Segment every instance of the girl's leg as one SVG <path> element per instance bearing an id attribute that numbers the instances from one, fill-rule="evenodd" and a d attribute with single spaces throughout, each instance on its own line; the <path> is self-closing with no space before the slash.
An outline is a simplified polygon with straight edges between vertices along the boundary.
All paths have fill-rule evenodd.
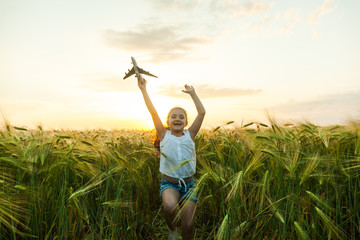
<path id="1" fill-rule="evenodd" d="M 181 234 L 183 238 L 183 240 L 187 240 L 192 239 L 193 232 L 194 226 L 194 219 L 196 207 L 196 203 L 190 200 L 188 201 L 184 201 L 184 206 L 182 206 L 181 211 Z"/>
<path id="2" fill-rule="evenodd" d="M 176 222 L 177 206 L 179 199 L 179 194 L 176 190 L 171 188 L 168 188 L 163 191 L 161 195 L 162 199 L 165 217 L 166 222 L 168 226 L 171 231 L 175 231 L 176 227 Z"/>

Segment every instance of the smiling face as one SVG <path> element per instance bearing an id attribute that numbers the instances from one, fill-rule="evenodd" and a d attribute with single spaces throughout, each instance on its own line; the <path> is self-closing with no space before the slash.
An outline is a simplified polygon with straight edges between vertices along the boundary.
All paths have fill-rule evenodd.
<path id="1" fill-rule="evenodd" d="M 184 109 L 180 108 L 173 108 L 169 113 L 167 120 L 167 124 L 170 128 L 171 131 L 176 132 L 182 132 L 187 124 L 187 115 Z"/>

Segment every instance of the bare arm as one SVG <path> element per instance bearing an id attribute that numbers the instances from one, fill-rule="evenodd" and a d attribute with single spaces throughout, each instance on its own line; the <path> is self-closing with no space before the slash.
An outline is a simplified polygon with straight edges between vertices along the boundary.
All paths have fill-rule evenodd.
<path id="1" fill-rule="evenodd" d="M 202 103 L 196 93 L 194 88 L 192 86 L 186 85 L 185 86 L 185 90 L 183 90 L 184 93 L 188 93 L 191 97 L 196 107 L 198 114 L 193 123 L 189 128 L 189 132 L 193 140 L 200 129 L 201 126 L 206 112 L 204 107 Z"/>
<path id="2" fill-rule="evenodd" d="M 160 141 L 164 138 L 166 131 L 165 127 L 163 125 L 159 116 L 147 92 L 146 87 L 146 80 L 140 76 L 138 79 L 138 85 L 141 91 L 146 105 L 152 117 L 155 128 L 159 137 Z"/>

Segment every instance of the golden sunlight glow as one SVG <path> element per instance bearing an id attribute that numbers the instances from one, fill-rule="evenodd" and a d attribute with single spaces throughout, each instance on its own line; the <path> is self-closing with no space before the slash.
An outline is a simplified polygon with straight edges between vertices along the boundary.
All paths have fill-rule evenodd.
<path id="1" fill-rule="evenodd" d="M 354 22 L 359 16 L 350 1 L 339 1 L 319 0 L 304 4 L 276 3 L 276 7 L 263 7 L 254 3 L 255 11 L 239 1 L 228 6 L 222 5 L 215 14 L 207 14 L 209 1 L 201 1 L 190 11 L 185 7 L 177 9 L 178 1 L 168 1 L 165 7 L 157 1 L 149 1 L 144 5 L 142 1 L 126 1 L 126 7 L 119 8 L 119 1 L 110 0 L 106 6 L 97 1 L 82 1 L 87 7 L 66 0 L 60 7 L 43 0 L 38 0 L 39 4 L 27 4 L 25 8 L 22 1 L 1 1 L 1 7 L 7 11 L 1 16 L 0 29 L 0 66 L 0 114 L 6 115 L 11 124 L 32 128 L 40 123 L 44 128 L 103 129 L 129 128 L 134 129 L 154 129 L 152 118 L 146 106 L 134 75 L 123 81 L 126 72 L 133 67 L 131 57 L 135 58 L 140 68 L 157 76 L 156 78 L 145 75 L 149 95 L 164 125 L 169 111 L 174 106 L 184 107 L 188 114 L 188 128 L 197 116 L 196 108 L 190 96 L 182 92 L 186 83 L 194 87 L 206 110 L 206 115 L 202 127 L 216 127 L 233 120 L 239 124 L 254 121 L 266 121 L 266 111 L 273 113 L 287 121 L 307 119 L 316 124 L 341 124 L 349 118 L 359 119 L 360 67 L 358 26 Z M 183 19 L 201 15 L 207 16 L 193 21 L 188 27 L 184 27 Z M 216 29 L 207 27 L 209 22 L 216 23 Z M 241 10 L 241 14 L 230 14 Z M 104 17 L 94 17 L 105 13 Z M 302 48 L 297 47 L 300 41 Z"/>

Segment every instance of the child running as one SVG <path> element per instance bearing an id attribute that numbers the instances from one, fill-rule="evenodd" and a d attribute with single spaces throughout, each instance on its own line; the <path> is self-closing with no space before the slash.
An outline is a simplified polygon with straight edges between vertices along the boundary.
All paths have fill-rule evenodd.
<path id="1" fill-rule="evenodd" d="M 163 204 L 165 219 L 169 229 L 169 240 L 177 239 L 176 218 L 178 205 L 182 209 L 180 213 L 181 227 L 181 235 L 184 240 L 192 239 L 194 226 L 194 219 L 197 197 L 193 192 L 195 185 L 193 176 L 196 171 L 196 159 L 194 138 L 200 129 L 205 115 L 205 109 L 192 86 L 185 85 L 185 90 L 181 91 L 190 95 L 196 107 L 198 114 L 192 125 L 188 129 L 184 129 L 188 124 L 186 111 L 183 108 L 177 107 L 172 108 L 168 114 L 167 119 L 168 128 L 165 128 L 159 117 L 157 112 L 146 90 L 146 80 L 140 76 L 138 79 L 138 85 L 141 91 L 146 105 L 152 117 L 157 135 L 160 141 L 160 172 L 162 175 L 160 186 L 160 194 Z"/>

